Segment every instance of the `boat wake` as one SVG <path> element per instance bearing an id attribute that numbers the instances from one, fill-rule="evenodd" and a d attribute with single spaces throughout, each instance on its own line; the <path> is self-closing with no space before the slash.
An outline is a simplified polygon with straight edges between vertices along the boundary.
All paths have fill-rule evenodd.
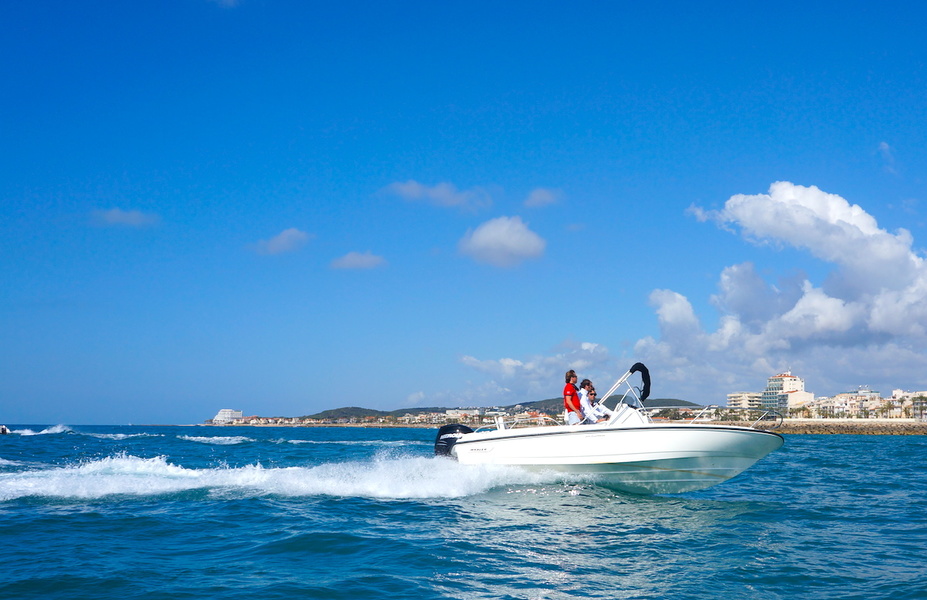
<path id="1" fill-rule="evenodd" d="M 491 466 L 471 467 L 441 458 L 427 457 L 380 457 L 367 461 L 336 462 L 307 467 L 267 467 L 257 464 L 234 468 L 226 467 L 195 469 L 172 464 L 166 457 L 141 458 L 124 453 L 71 466 L 0 473 L 0 502 L 26 498 L 76 499 L 84 500 L 131 496 L 143 497 L 201 491 L 215 498 L 276 495 L 285 497 L 322 496 L 394 499 L 454 498 L 480 494 L 500 486 L 511 485 L 535 485 L 553 482 L 557 479 L 549 474 L 532 473 L 513 467 Z"/>
<path id="2" fill-rule="evenodd" d="M 11 433 L 26 436 L 46 435 L 55 434 L 70 433 L 73 431 L 69 426 L 59 424 L 59 425 L 52 426 L 37 432 L 30 429 L 12 430 Z"/>

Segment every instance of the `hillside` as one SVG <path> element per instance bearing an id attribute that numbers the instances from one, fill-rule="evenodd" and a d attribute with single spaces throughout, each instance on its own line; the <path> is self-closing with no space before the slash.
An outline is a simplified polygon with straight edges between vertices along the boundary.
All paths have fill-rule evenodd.
<path id="1" fill-rule="evenodd" d="M 451 407 L 415 407 L 384 411 L 359 407 L 343 407 L 339 408 L 326 410 L 316 414 L 303 416 L 307 418 L 325 420 L 347 418 L 382 417 L 398 417 L 408 414 L 415 414 L 441 412 L 447 411 Z M 532 410 L 554 414 L 561 412 L 563 408 L 563 398 L 552 398 L 544 400 L 491 408 L 512 412 L 518 407 L 522 410 Z M 677 399 L 652 398 L 645 401 L 645 406 L 697 406 L 697 404 Z M 606 404 L 611 407 L 615 401 L 612 396 Z"/>

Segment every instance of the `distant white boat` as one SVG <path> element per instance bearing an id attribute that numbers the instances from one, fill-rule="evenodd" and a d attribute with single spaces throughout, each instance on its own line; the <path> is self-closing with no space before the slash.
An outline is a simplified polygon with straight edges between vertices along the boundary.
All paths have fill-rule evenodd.
<path id="1" fill-rule="evenodd" d="M 758 424 L 781 423 L 781 417 L 769 412 L 746 427 L 707 419 L 709 414 L 717 419 L 718 409 L 707 408 L 685 420 L 656 420 L 650 415 L 661 409 L 642 406 L 650 387 L 649 372 L 643 364 L 637 363 L 603 396 L 608 399 L 623 384 L 628 388 L 607 421 L 595 424 L 513 427 L 498 419 L 495 428 L 475 430 L 460 424 L 446 425 L 439 430 L 434 453 L 455 458 L 462 464 L 485 465 L 509 465 L 544 471 L 556 471 L 588 477 L 591 481 L 622 491 L 643 494 L 680 493 L 708 488 L 734 477 L 783 445 L 783 437 L 775 432 L 757 428 Z M 628 383 L 630 376 L 640 372 L 643 388 L 635 388 Z M 666 407 L 663 412 L 679 411 L 679 407 Z"/>

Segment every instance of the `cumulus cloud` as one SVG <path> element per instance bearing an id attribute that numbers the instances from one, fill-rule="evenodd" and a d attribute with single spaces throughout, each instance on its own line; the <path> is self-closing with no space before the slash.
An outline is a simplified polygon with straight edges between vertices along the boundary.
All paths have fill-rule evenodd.
<path id="1" fill-rule="evenodd" d="M 467 190 L 458 190 L 454 184 L 444 182 L 433 186 L 428 186 L 413 180 L 403 182 L 395 182 L 382 189 L 381 193 L 394 195 L 408 201 L 421 202 L 441 207 L 459 208 L 466 210 L 476 210 L 492 206 L 492 199 L 488 192 L 478 187 Z"/>
<path id="2" fill-rule="evenodd" d="M 732 196 L 720 211 L 689 210 L 697 217 L 713 220 L 725 230 L 738 231 L 754 244 L 799 248 L 833 266 L 826 280 L 817 285 L 804 276 L 772 285 L 763 280 L 750 262 L 724 268 L 711 303 L 721 312 L 714 332 L 705 330 L 687 298 L 671 290 L 653 290 L 649 299 L 657 314 L 660 336 L 640 339 L 634 348 L 637 356 L 660 366 L 661 373 L 693 400 L 724 402 L 723 393 L 760 387 L 773 372 L 789 368 L 824 385 L 851 386 L 866 383 L 900 386 L 927 368 L 927 263 L 913 248 L 912 235 L 902 228 L 892 233 L 880 228 L 871 214 L 835 194 L 786 182 L 776 182 L 766 194 Z M 883 374 L 897 372 L 903 363 L 909 369 L 907 379 L 888 381 Z M 698 397 L 710 392 L 711 398 Z"/>
<path id="3" fill-rule="evenodd" d="M 546 241 L 527 227 L 518 216 L 508 217 L 502 216 L 483 223 L 474 230 L 469 230 L 458 244 L 459 251 L 479 262 L 501 267 L 512 267 L 527 259 L 536 258 L 542 255 L 546 246 Z"/>
<path id="4" fill-rule="evenodd" d="M 383 257 L 373 254 L 369 251 L 363 253 L 355 252 L 350 252 L 344 256 L 336 259 L 331 263 L 331 267 L 335 269 L 373 269 L 385 265 L 386 261 Z"/>
<path id="5" fill-rule="evenodd" d="M 153 226 L 160 223 L 160 218 L 157 214 L 151 213 L 146 213 L 136 210 L 123 210 L 118 208 L 114 208 L 109 210 L 102 210 L 94 211 L 92 216 L 95 223 L 102 226 L 141 227 Z"/>
<path id="6" fill-rule="evenodd" d="M 267 240 L 262 240 L 254 245 L 254 249 L 258 254 L 265 255 L 274 255 L 294 252 L 306 244 L 313 236 L 296 228 L 290 228 L 283 231 L 277 235 Z"/>
<path id="7" fill-rule="evenodd" d="M 813 256 L 837 266 L 834 278 L 829 282 L 831 294 L 837 290 L 843 294 L 869 294 L 882 288 L 906 289 L 919 277 L 923 277 L 924 263 L 912 250 L 913 238 L 907 230 L 901 229 L 891 233 L 879 228 L 875 219 L 858 205 L 853 205 L 838 195 L 826 193 L 814 186 L 807 187 L 779 181 L 771 186 L 768 194 L 748 195 L 735 195 L 728 200 L 724 208 L 712 215 L 717 222 L 739 228 L 746 238 L 756 243 L 782 244 L 809 251 Z"/>
<path id="8" fill-rule="evenodd" d="M 562 191 L 555 189 L 541 188 L 537 188 L 531 191 L 524 203 L 525 206 L 531 208 L 545 206 L 556 203 L 562 198 Z"/>

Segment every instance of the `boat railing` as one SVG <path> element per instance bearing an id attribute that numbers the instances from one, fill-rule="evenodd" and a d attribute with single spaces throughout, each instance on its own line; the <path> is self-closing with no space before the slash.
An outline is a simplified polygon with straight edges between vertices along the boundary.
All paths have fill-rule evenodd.
<path id="1" fill-rule="evenodd" d="M 559 426 L 565 424 L 561 421 L 546 415 L 540 415 L 529 417 L 520 417 L 506 418 L 501 416 L 497 416 L 493 424 L 482 425 L 474 431 L 499 430 L 531 427 L 548 426 Z"/>
<path id="2" fill-rule="evenodd" d="M 731 407 L 715 405 L 705 406 L 648 406 L 638 409 L 643 413 L 653 422 L 712 423 L 746 426 L 756 429 L 771 430 L 779 428 L 783 422 L 783 416 L 775 410 L 760 408 Z"/>

